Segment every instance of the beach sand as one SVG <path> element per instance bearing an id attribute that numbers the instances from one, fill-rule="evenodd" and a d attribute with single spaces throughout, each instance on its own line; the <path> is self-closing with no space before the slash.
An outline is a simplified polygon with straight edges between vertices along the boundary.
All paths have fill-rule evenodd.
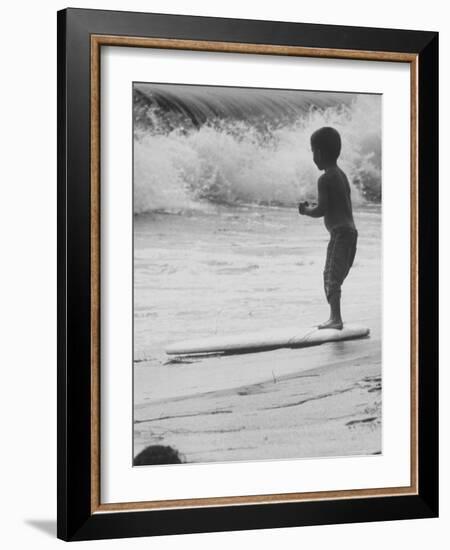
<path id="1" fill-rule="evenodd" d="M 329 312 L 322 291 L 322 273 L 328 236 L 321 221 L 298 216 L 295 208 L 248 207 L 211 207 L 207 210 L 180 214 L 153 213 L 134 217 L 134 455 L 148 445 L 170 445 L 179 451 L 186 462 L 206 462 L 361 455 L 381 453 L 381 210 L 375 206 L 356 209 L 355 218 L 359 233 L 358 249 L 354 265 L 343 287 L 343 322 L 370 327 L 370 337 L 359 340 L 330 343 L 302 349 L 283 349 L 242 355 L 170 358 L 163 351 L 167 344 L 178 340 L 278 328 L 298 324 L 299 328 L 310 327 L 326 319 Z"/>

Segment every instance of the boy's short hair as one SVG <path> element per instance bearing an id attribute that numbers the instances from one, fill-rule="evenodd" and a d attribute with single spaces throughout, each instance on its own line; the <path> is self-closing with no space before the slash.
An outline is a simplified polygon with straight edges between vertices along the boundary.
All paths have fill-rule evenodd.
<path id="1" fill-rule="evenodd" d="M 312 147 L 318 148 L 321 152 L 328 160 L 335 161 L 339 157 L 341 150 L 341 138 L 339 132 L 335 129 L 331 127 L 322 127 L 313 133 L 311 137 L 311 143 Z"/>

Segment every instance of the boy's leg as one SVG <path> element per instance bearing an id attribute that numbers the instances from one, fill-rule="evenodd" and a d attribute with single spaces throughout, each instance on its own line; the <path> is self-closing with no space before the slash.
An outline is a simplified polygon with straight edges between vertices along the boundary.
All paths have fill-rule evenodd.
<path id="1" fill-rule="evenodd" d="M 332 328 L 340 330 L 343 328 L 343 323 L 341 315 L 340 304 L 341 297 L 340 293 L 336 292 L 328 298 L 328 300 L 330 307 L 330 315 L 329 319 L 325 322 L 317 326 L 320 329 Z"/>
<path id="2" fill-rule="evenodd" d="M 339 233 L 332 233 L 327 249 L 327 254 L 324 272 L 324 288 L 326 297 L 330 307 L 330 315 L 328 320 L 317 327 L 320 329 L 331 328 L 342 329 L 343 325 L 340 308 L 341 289 L 340 264 L 339 260 L 342 255 L 342 242 Z"/>
<path id="3" fill-rule="evenodd" d="M 330 305 L 330 316 L 329 320 L 319 326 L 319 328 L 328 328 L 343 329 L 343 324 L 340 307 L 341 293 L 341 286 L 349 271 L 353 263 L 356 251 L 357 231 L 340 230 L 332 233 L 327 250 L 327 257 L 324 272 L 324 287 L 327 300 Z"/>
<path id="4" fill-rule="evenodd" d="M 330 317 L 328 321 L 319 325 L 319 328 L 335 328 L 339 330 L 343 328 L 343 323 L 341 315 L 341 310 L 340 306 L 341 296 L 340 292 L 337 292 L 329 297 L 330 313 Z"/>

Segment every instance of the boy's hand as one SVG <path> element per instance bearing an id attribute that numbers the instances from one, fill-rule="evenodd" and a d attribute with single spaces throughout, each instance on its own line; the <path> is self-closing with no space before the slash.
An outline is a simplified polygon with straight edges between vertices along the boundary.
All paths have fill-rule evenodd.
<path id="1" fill-rule="evenodd" d="M 304 201 L 300 202 L 298 207 L 299 213 L 299 214 L 303 215 L 306 213 L 306 209 L 309 205 L 308 201 Z"/>

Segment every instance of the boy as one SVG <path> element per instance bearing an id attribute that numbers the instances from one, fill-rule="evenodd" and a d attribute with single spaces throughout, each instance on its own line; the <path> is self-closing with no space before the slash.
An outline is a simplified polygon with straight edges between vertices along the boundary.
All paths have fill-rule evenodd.
<path id="1" fill-rule="evenodd" d="M 356 251 L 357 233 L 353 218 L 349 182 L 344 172 L 338 167 L 337 162 L 341 149 L 341 139 L 339 133 L 332 127 L 322 127 L 311 135 L 311 147 L 314 161 L 318 168 L 325 171 L 318 180 L 318 203 L 310 205 L 307 201 L 299 203 L 299 213 L 305 215 L 316 218 L 323 216 L 325 225 L 330 234 L 330 239 L 327 250 L 326 262 L 324 272 L 324 282 L 325 294 L 330 307 L 330 319 L 318 326 L 321 329 L 330 328 L 342 330 L 343 326 L 340 309 L 341 287 L 353 263 Z"/>

